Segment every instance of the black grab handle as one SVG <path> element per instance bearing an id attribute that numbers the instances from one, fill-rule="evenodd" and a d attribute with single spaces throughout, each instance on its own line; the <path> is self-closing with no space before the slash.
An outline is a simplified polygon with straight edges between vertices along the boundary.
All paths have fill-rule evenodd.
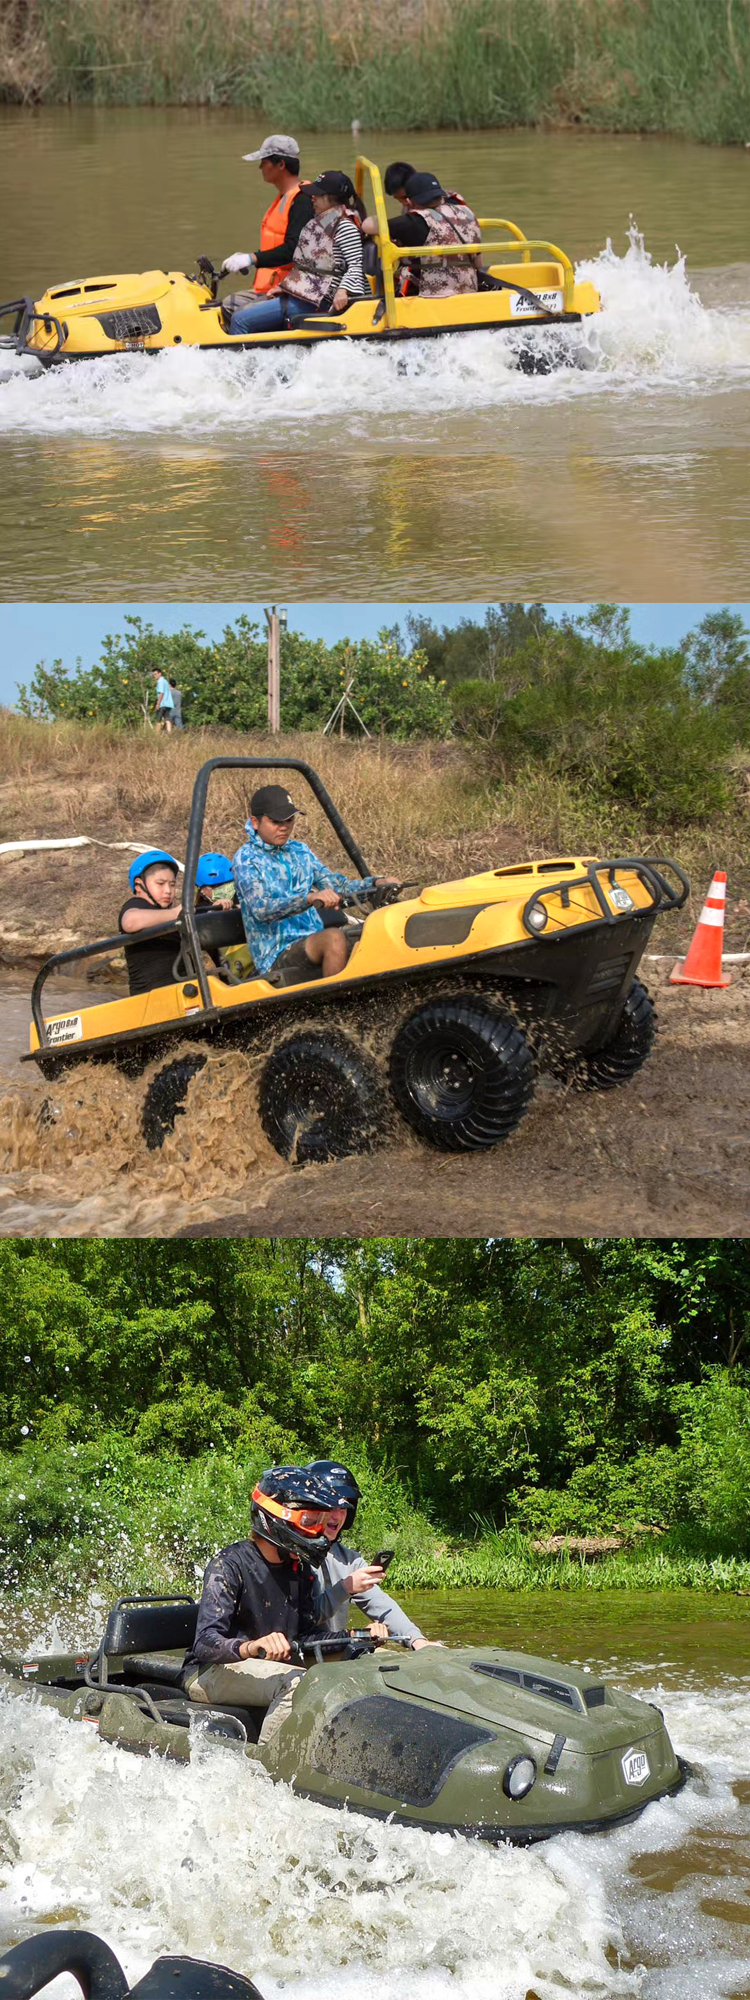
<path id="1" fill-rule="evenodd" d="M 33 2000 L 33 1996 L 61 1973 L 68 1972 L 76 1978 L 87 2000 L 128 2000 L 130 1990 L 120 1964 L 111 1949 L 92 1932 L 65 1929 L 26 1939 L 0 1957 L 0 1992 L 5 2000 Z M 140 2000 L 263 2000 L 255 1984 L 227 1967 L 185 1957 L 167 1957 L 156 1962 L 131 1991 Z"/>
<path id="2" fill-rule="evenodd" d="M 94 1934 L 83 1930 L 57 1930 L 21 1941 L 0 1959 L 0 1992 L 5 2000 L 28 2000 L 64 1971 L 70 1973 L 77 1979 L 86 2000 L 126 2000 L 129 1990 L 127 1981 L 118 1960 L 108 1945 Z"/>

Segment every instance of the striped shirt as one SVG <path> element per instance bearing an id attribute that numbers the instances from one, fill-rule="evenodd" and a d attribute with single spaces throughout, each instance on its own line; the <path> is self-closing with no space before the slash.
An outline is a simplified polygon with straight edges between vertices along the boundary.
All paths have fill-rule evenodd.
<path id="1" fill-rule="evenodd" d="M 369 288 L 364 273 L 362 236 L 356 224 L 345 213 L 336 227 L 334 240 L 337 248 L 346 260 L 346 267 L 343 274 L 338 280 L 338 286 L 346 291 L 350 299 L 365 297 L 369 294 Z"/>

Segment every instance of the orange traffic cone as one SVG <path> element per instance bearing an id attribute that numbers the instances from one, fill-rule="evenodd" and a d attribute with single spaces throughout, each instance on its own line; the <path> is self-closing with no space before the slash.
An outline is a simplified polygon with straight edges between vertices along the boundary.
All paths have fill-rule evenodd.
<path id="1" fill-rule="evenodd" d="M 721 871 L 716 870 L 685 961 L 676 964 L 670 976 L 670 984 L 687 984 L 710 988 L 727 987 L 731 982 L 731 976 L 722 972 L 722 949 L 723 943 L 727 876 Z"/>

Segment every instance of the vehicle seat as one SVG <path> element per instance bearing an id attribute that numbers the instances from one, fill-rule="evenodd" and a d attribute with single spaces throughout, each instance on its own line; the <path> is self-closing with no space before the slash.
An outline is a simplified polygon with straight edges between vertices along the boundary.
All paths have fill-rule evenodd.
<path id="1" fill-rule="evenodd" d="M 180 1685 L 178 1678 L 184 1656 L 195 1636 L 198 1612 L 197 1602 L 189 1596 L 122 1598 L 110 1611 L 100 1646 L 89 1661 L 85 1674 L 87 1685 L 106 1686 L 110 1658 L 115 1657 L 131 1660 L 139 1655 L 148 1654 L 148 1672 L 151 1677 L 165 1667 L 164 1679 L 171 1685 Z M 173 1660 L 156 1662 L 154 1656 L 172 1652 L 180 1654 L 179 1664 Z"/>

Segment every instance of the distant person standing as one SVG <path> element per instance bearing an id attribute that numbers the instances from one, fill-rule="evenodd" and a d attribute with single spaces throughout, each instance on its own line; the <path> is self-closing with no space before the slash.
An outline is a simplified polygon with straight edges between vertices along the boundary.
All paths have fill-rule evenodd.
<path id="1" fill-rule="evenodd" d="M 181 730 L 184 726 L 182 716 L 182 692 L 175 682 L 170 679 L 169 684 L 173 699 L 173 722 L 175 729 Z"/>
<path id="2" fill-rule="evenodd" d="M 151 670 L 155 685 L 157 717 L 157 728 L 166 730 L 167 734 L 171 733 L 174 719 L 174 698 L 170 683 L 166 675 L 159 668 L 155 667 Z"/>

